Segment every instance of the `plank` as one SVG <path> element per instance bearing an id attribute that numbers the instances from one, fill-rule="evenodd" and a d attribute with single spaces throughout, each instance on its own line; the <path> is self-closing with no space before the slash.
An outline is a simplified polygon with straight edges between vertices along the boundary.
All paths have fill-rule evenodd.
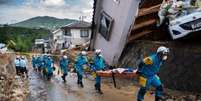
<path id="1" fill-rule="evenodd" d="M 129 43 L 131 43 L 135 40 L 143 36 L 152 32 L 154 31 L 152 30 L 145 30 L 145 31 L 138 33 L 135 34 L 129 37 L 128 42 Z"/>
<path id="2" fill-rule="evenodd" d="M 154 7 L 140 9 L 138 15 L 138 17 L 146 15 L 157 12 L 159 11 L 160 7 L 161 4 L 160 4 L 153 6 Z"/>
<path id="3" fill-rule="evenodd" d="M 156 20 L 154 19 L 150 19 L 152 20 L 147 21 L 137 24 L 135 24 L 133 30 L 139 29 L 140 28 L 151 25 L 156 23 Z"/>

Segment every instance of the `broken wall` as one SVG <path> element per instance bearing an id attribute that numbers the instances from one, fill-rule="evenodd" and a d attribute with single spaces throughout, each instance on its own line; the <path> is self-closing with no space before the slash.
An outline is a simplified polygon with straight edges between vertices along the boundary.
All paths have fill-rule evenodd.
<path id="1" fill-rule="evenodd" d="M 151 41 L 145 41 L 141 40 L 143 41 L 135 41 L 134 43 L 127 45 L 122 54 L 120 60 L 119 66 L 123 67 L 128 66 L 137 67 L 137 63 L 144 57 L 154 53 L 157 49 L 157 47 L 162 45 L 166 46 L 170 48 L 170 54 L 166 63 L 161 67 L 160 74 L 159 74 L 163 83 L 166 88 L 174 89 L 184 91 L 186 91 L 201 92 L 201 85 L 200 87 L 201 81 L 201 53 L 201 44 L 199 43 L 186 42 L 176 41 L 165 42 Z"/>

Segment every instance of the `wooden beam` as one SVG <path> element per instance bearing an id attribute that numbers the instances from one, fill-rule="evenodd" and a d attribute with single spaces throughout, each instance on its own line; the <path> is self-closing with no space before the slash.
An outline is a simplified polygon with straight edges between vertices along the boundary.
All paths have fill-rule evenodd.
<path id="1" fill-rule="evenodd" d="M 154 31 L 152 30 L 146 30 L 144 31 L 139 33 L 135 33 L 135 34 L 130 36 L 128 39 L 128 43 L 130 43 L 139 38 L 143 36 L 152 32 Z"/>
<path id="2" fill-rule="evenodd" d="M 156 23 L 156 19 L 152 19 L 138 24 L 136 24 L 134 25 L 132 30 L 134 30 L 147 26 L 151 25 Z"/>
<path id="3" fill-rule="evenodd" d="M 138 17 L 143 16 L 149 14 L 154 13 L 159 11 L 160 7 L 161 4 L 160 4 L 153 6 L 154 7 L 140 9 L 138 13 Z"/>

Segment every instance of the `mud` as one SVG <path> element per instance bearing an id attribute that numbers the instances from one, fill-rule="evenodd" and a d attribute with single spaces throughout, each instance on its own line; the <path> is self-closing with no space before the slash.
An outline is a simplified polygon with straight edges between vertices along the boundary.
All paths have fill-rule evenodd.
<path id="1" fill-rule="evenodd" d="M 94 80 L 91 76 L 88 76 L 84 78 L 84 88 L 80 88 L 77 84 L 77 80 L 76 75 L 75 73 L 69 73 L 67 78 L 67 82 L 65 83 L 63 82 L 61 78 L 61 74 L 57 74 L 57 69 L 54 74 L 54 75 L 51 80 L 52 81 L 47 81 L 40 73 L 33 71 L 30 64 L 29 65 L 29 77 L 28 79 L 19 77 L 20 76 L 15 76 L 15 70 L 13 73 L 13 67 L 9 61 L 0 61 L 1 63 L 0 70 L 1 68 L 0 75 L 0 87 L 1 85 L 0 94 L 0 101 L 135 101 L 137 93 L 139 87 L 135 85 L 134 80 L 116 79 L 117 87 L 118 88 L 114 88 L 112 79 L 110 78 L 103 78 L 102 81 L 102 90 L 104 94 L 101 95 L 95 91 L 94 86 L 95 81 Z M 165 89 L 165 93 L 164 100 L 162 101 L 201 101 L 201 94 L 186 92 L 173 91 L 171 90 Z M 145 97 L 145 101 L 154 101 L 154 92 L 152 91 L 148 91 Z M 5 63 L 10 65 L 1 64 Z M 7 72 L 5 71 L 12 71 L 12 72 Z"/>
<path id="2" fill-rule="evenodd" d="M 32 71 L 30 71 L 29 78 L 29 85 L 30 93 L 28 97 L 27 96 L 27 101 L 126 101 L 132 101 L 135 99 L 137 90 L 139 89 L 133 86 L 122 87 L 117 89 L 113 87 L 113 84 L 107 79 L 103 80 L 104 84 L 103 82 L 102 89 L 104 94 L 101 95 L 95 91 L 94 87 L 94 83 L 95 81 L 88 78 L 87 80 L 85 77 L 84 82 L 84 88 L 80 88 L 77 84 L 77 81 L 76 74 L 72 73 L 69 73 L 67 78 L 67 82 L 65 83 L 62 81 L 60 77 L 62 75 L 54 75 L 54 76 L 51 81 L 47 81 L 43 79 L 39 73 Z M 147 95 L 145 100 L 148 101 L 153 101 L 154 96 L 150 95 Z"/>

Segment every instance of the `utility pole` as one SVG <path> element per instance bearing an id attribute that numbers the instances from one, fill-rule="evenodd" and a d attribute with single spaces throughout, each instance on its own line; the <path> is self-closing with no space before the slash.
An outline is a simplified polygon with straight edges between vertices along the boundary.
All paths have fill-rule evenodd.
<path id="1" fill-rule="evenodd" d="M 83 20 L 87 18 L 87 16 L 80 16 L 79 19 L 81 21 L 85 21 Z"/>

